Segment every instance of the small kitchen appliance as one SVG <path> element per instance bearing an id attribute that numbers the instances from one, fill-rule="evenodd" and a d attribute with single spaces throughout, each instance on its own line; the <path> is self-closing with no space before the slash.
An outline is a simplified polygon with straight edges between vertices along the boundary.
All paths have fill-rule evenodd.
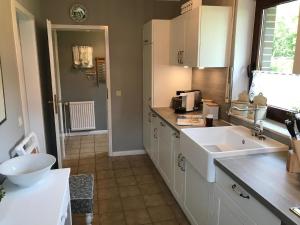
<path id="1" fill-rule="evenodd" d="M 177 96 L 172 99 L 172 105 L 175 110 L 175 113 L 183 113 L 183 112 L 185 108 L 185 112 L 191 112 L 197 110 L 199 110 L 201 106 L 201 97 L 202 99 L 201 91 L 199 90 L 190 90 L 186 91 L 177 91 L 176 94 Z"/>

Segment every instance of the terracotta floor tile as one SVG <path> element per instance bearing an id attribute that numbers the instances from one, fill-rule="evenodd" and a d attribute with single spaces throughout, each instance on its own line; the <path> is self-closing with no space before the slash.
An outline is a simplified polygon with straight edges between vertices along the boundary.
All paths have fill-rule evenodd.
<path id="1" fill-rule="evenodd" d="M 141 209 L 145 208 L 145 206 L 144 201 L 142 196 L 135 196 L 133 197 L 129 197 L 120 199 L 122 200 L 123 209 L 126 210 L 124 211 L 129 210 Z"/>
<path id="2" fill-rule="evenodd" d="M 147 208 L 148 211 L 150 215 L 152 221 L 155 222 L 165 221 L 175 219 L 175 217 L 170 207 L 168 206 L 158 206 L 154 207 L 151 207 Z"/>
<path id="3" fill-rule="evenodd" d="M 113 161 L 113 168 L 114 170 L 119 169 L 130 168 L 130 166 L 128 162 L 126 161 Z"/>
<path id="4" fill-rule="evenodd" d="M 94 174 L 95 179 L 94 196 L 94 218 L 93 225 L 190 225 L 187 219 L 174 198 L 157 170 L 147 155 L 141 155 L 113 157 L 108 157 L 108 136 L 106 135 L 94 135 L 69 137 L 66 141 L 66 157 L 63 163 L 64 167 L 71 168 L 71 174 Z M 73 221 L 73 225 L 86 225 L 85 220 L 85 215 L 72 215 Z"/>
<path id="5" fill-rule="evenodd" d="M 114 171 L 116 177 L 122 177 L 133 176 L 133 171 L 129 168 L 125 169 L 118 169 Z"/>
<path id="6" fill-rule="evenodd" d="M 136 180 L 134 176 L 129 176 L 125 177 L 121 177 L 117 178 L 116 179 L 118 186 L 126 186 L 135 185 L 137 184 Z"/>
<path id="7" fill-rule="evenodd" d="M 98 180 L 97 183 L 97 189 L 106 188 L 116 187 L 117 185 L 116 180 L 113 178 L 111 178 L 109 179 Z"/>
<path id="8" fill-rule="evenodd" d="M 118 198 L 119 196 L 119 191 L 117 187 L 109 187 L 111 188 L 99 189 L 98 189 L 97 193 L 99 201 L 106 199 L 111 199 Z"/>
<path id="9" fill-rule="evenodd" d="M 164 196 L 161 194 L 153 194 L 151 195 L 147 195 L 143 196 L 144 198 L 145 203 L 146 207 L 149 207 L 162 205 L 166 205 L 168 203 L 165 200 Z"/>
<path id="10" fill-rule="evenodd" d="M 174 220 L 169 220 L 167 221 L 157 222 L 152 225 L 181 225 L 178 221 Z"/>
<path id="11" fill-rule="evenodd" d="M 160 186 L 155 183 L 151 183 L 153 184 L 139 184 L 139 188 L 141 191 L 143 195 L 157 194 L 162 192 L 162 190 Z"/>
<path id="12" fill-rule="evenodd" d="M 112 213 L 103 213 L 103 214 L 99 216 L 100 224 L 101 225 L 126 225 L 125 221 L 125 217 L 123 213 L 124 212 L 114 212 Z"/>
<path id="13" fill-rule="evenodd" d="M 140 225 L 147 224 L 151 223 L 151 220 L 149 215 L 147 211 L 148 210 L 142 209 L 138 209 L 140 210 L 125 211 L 125 214 L 127 225 Z"/>
<path id="14" fill-rule="evenodd" d="M 155 180 L 153 176 L 151 175 L 138 175 L 140 176 L 136 176 L 137 183 L 140 184 L 150 184 L 155 183 Z"/>
<path id="15" fill-rule="evenodd" d="M 137 196 L 141 194 L 140 189 L 139 190 L 138 186 L 121 186 L 120 188 L 119 186 L 120 197 L 123 198 Z"/>
<path id="16" fill-rule="evenodd" d="M 97 172 L 96 177 L 97 175 L 97 180 L 101 180 L 105 179 L 114 178 L 114 171 L 112 170 L 105 170 L 101 171 L 102 170 L 98 171 Z"/>
<path id="17" fill-rule="evenodd" d="M 122 211 L 122 204 L 120 198 L 115 198 L 113 199 L 107 199 L 99 201 L 99 212 L 101 216 L 103 213 L 120 212 Z"/>
<path id="18" fill-rule="evenodd" d="M 149 175 L 153 173 L 153 169 L 152 169 L 149 167 L 135 167 L 137 168 L 132 168 L 134 175 L 138 176 L 139 175 Z"/>

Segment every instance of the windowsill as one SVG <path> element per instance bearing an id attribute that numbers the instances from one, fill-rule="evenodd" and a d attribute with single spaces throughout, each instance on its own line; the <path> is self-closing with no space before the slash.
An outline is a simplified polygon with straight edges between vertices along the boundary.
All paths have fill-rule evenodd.
<path id="1" fill-rule="evenodd" d="M 264 119 L 266 120 L 263 120 L 264 129 L 271 132 L 276 134 L 285 138 L 290 138 L 289 132 L 287 130 L 285 126 L 285 125 L 275 121 L 268 119 Z M 233 117 L 248 123 L 251 124 L 253 124 L 253 120 L 241 116 L 235 115 L 230 115 Z"/>

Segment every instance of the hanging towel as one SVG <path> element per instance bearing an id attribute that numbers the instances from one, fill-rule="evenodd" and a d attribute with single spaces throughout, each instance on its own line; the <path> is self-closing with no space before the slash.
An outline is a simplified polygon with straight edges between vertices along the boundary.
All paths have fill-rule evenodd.
<path id="1" fill-rule="evenodd" d="M 72 47 L 73 53 L 73 64 L 75 68 L 80 67 L 81 64 L 80 59 L 80 55 L 78 46 L 74 46 Z"/>
<path id="2" fill-rule="evenodd" d="M 93 66 L 93 48 L 89 46 L 73 46 L 73 63 L 75 68 L 92 68 Z"/>
<path id="3" fill-rule="evenodd" d="M 82 67 L 87 68 L 92 68 L 93 66 L 93 48 L 88 46 L 80 46 L 80 56 Z"/>

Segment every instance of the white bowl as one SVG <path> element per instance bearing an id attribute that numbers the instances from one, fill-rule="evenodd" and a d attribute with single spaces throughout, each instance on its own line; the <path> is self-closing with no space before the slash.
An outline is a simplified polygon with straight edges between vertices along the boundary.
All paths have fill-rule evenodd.
<path id="1" fill-rule="evenodd" d="M 0 174 L 5 176 L 13 183 L 20 186 L 27 187 L 32 185 L 37 182 L 45 176 L 50 170 L 56 161 L 55 157 L 48 154 L 41 153 L 37 154 L 32 154 L 21 156 L 8 160 L 4 162 L 0 165 Z"/>

